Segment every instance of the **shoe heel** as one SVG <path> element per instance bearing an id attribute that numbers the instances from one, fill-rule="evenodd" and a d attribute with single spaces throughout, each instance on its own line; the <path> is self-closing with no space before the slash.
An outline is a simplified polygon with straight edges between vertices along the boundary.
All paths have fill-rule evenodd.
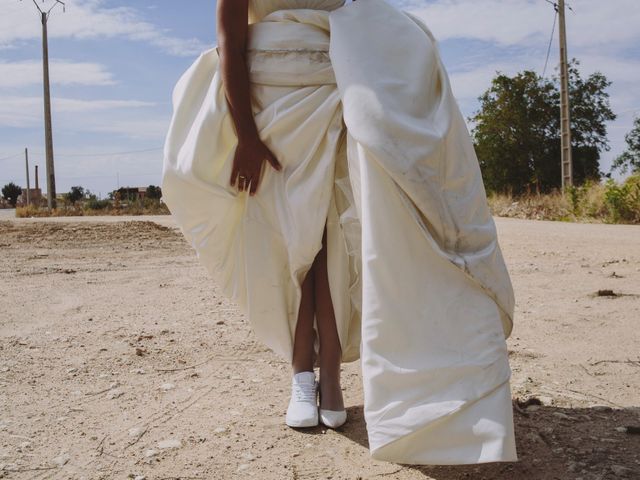
<path id="1" fill-rule="evenodd" d="M 337 428 L 343 425 L 347 421 L 347 416 L 346 409 L 338 410 L 340 411 L 321 409 L 318 404 L 318 416 L 319 422 L 327 427 L 332 428 Z M 319 403 L 321 399 L 321 395 L 319 386 L 319 382 L 316 382 L 319 399 Z"/>

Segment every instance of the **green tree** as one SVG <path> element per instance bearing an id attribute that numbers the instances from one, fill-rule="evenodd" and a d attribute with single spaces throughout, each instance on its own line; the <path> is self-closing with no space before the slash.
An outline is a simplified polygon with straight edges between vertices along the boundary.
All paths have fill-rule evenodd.
<path id="1" fill-rule="evenodd" d="M 162 195 L 160 186 L 149 185 L 147 188 L 146 193 L 146 198 L 153 199 L 160 199 Z"/>
<path id="2" fill-rule="evenodd" d="M 83 187 L 79 186 L 72 186 L 69 192 L 65 195 L 68 201 L 75 205 L 77 201 L 81 200 L 85 195 L 85 191 Z"/>
<path id="3" fill-rule="evenodd" d="M 10 183 L 6 184 L 2 189 L 2 194 L 5 199 L 8 200 L 11 206 L 15 208 L 17 201 L 18 197 L 22 194 L 22 188 L 11 181 Z"/>
<path id="4" fill-rule="evenodd" d="M 560 150 L 548 140 L 555 132 L 557 122 L 553 96 L 558 93 L 552 83 L 541 78 L 531 71 L 525 71 L 512 77 L 500 74 L 493 79 L 490 87 L 479 99 L 482 107 L 470 120 L 476 124 L 472 132 L 487 191 L 502 191 L 511 188 L 514 193 L 521 193 L 526 187 L 534 184 L 539 186 L 548 175 L 542 169 L 546 164 L 535 161 L 553 154 L 548 149 Z"/>
<path id="5" fill-rule="evenodd" d="M 624 175 L 630 169 L 632 173 L 640 173 L 640 116 L 634 119 L 634 125 L 631 131 L 625 135 L 625 140 L 627 144 L 627 149 L 619 156 L 615 159 L 610 170 L 611 173 L 618 168 Z"/>
<path id="6" fill-rule="evenodd" d="M 518 194 L 534 189 L 545 193 L 560 186 L 560 96 L 557 77 L 549 81 L 530 71 L 524 71 L 511 77 L 500 73 L 494 78 L 488 90 L 479 97 L 481 107 L 469 120 L 475 124 L 472 133 L 486 189 L 490 191 L 509 191 Z M 609 97 L 606 89 L 611 83 L 598 71 L 583 81 L 577 67 L 580 63 L 574 59 L 569 66 L 569 76 L 571 103 L 572 144 L 574 184 L 578 185 L 589 179 L 598 181 L 602 174 L 599 170 L 600 152 L 609 148 L 606 132 L 606 121 L 616 119 L 609 106 Z"/>
<path id="7" fill-rule="evenodd" d="M 576 185 L 582 184 L 587 180 L 599 181 L 604 173 L 599 170 L 600 155 L 602 151 L 609 151 L 610 147 L 607 136 L 606 122 L 614 120 L 618 117 L 610 109 L 609 96 L 606 89 L 612 84 L 601 72 L 592 73 L 586 80 L 582 79 L 578 70 L 579 62 L 574 58 L 569 65 L 569 90 L 571 109 L 571 124 L 572 132 L 573 180 Z M 560 82 L 557 77 L 555 82 Z"/>

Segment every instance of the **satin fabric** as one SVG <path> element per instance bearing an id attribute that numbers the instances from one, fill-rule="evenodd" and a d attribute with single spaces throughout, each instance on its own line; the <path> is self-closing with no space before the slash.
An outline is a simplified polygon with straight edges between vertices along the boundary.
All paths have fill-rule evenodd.
<path id="1" fill-rule="evenodd" d="M 313 9 L 330 11 L 338 8 L 344 4 L 346 0 L 249 0 L 248 5 L 248 22 L 253 23 L 259 21 L 267 15 L 277 10 L 288 9 L 298 9 L 302 8 L 307 9 Z"/>
<path id="2" fill-rule="evenodd" d="M 290 363 L 302 282 L 321 246 L 325 222 L 327 229 L 329 283 L 344 363 L 361 359 L 365 418 L 372 458 L 410 464 L 456 464 L 516 460 L 506 341 L 513 327 L 514 293 L 498 242 L 473 145 L 452 92 L 433 37 L 422 21 L 379 0 L 353 2 L 335 10 L 287 9 L 274 11 L 249 26 L 248 64 L 253 108 L 260 135 L 285 168 L 279 173 L 266 164 L 257 196 L 252 197 L 228 185 L 237 140 L 221 83 L 216 48 L 205 51 L 181 77 L 173 92 L 174 112 L 165 145 L 162 186 L 163 198 L 187 240 L 219 286 L 245 313 L 258 339 Z M 319 354 L 317 326 L 314 347 Z"/>

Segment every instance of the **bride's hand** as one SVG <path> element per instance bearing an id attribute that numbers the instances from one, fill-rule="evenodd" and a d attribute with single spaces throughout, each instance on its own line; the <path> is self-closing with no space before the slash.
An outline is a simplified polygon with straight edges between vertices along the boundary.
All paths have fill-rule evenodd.
<path id="1" fill-rule="evenodd" d="M 235 152 L 230 181 L 231 186 L 236 186 L 236 180 L 239 191 L 246 191 L 248 188 L 251 196 L 256 193 L 261 177 L 262 165 L 266 159 L 276 170 L 280 171 L 282 167 L 280 163 L 266 145 L 258 138 L 255 139 L 239 141 Z"/>

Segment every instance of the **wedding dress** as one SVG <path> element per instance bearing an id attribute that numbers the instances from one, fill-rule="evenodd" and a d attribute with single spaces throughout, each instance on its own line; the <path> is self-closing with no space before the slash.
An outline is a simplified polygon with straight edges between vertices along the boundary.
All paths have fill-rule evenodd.
<path id="1" fill-rule="evenodd" d="M 216 47 L 203 52 L 178 81 L 173 92 L 173 116 L 165 144 L 162 184 L 163 198 L 188 242 L 223 292 L 244 311 L 257 338 L 290 363 L 303 280 L 321 246 L 325 222 L 327 230 L 329 284 L 344 363 L 361 359 L 365 418 L 371 457 L 405 464 L 457 464 L 516 460 L 506 340 L 511 333 L 515 300 L 511 281 L 501 252 L 472 142 L 440 59 L 436 41 L 423 21 L 380 0 L 361 0 L 346 4 L 341 0 L 250 0 L 247 58 L 254 115 L 261 137 L 284 167 L 280 173 L 265 163 L 257 194 L 253 197 L 230 186 L 229 181 L 237 139 L 222 85 Z M 314 349 L 320 349 L 316 333 Z"/>

